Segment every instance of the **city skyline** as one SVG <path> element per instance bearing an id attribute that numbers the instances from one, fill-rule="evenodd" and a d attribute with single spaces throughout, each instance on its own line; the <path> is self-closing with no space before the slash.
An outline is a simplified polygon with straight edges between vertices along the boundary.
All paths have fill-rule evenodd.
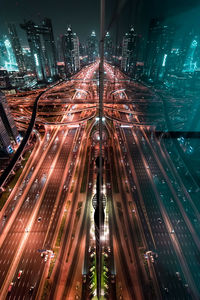
<path id="1" fill-rule="evenodd" d="M 15 1 L 0 2 L 0 15 L 8 11 L 0 22 L 0 300 L 7 300 L 123 300 L 200 300 L 200 294 L 200 132 L 200 23 L 199 19 L 200 7 L 199 1 L 171 0 L 163 2 L 156 0 L 77 1 L 71 2 L 58 1 L 28 2 L 21 0 Z M 6 27 L 1 25 L 7 19 Z"/>
<path id="2" fill-rule="evenodd" d="M 52 19 L 52 21 L 56 38 L 65 31 L 67 26 L 71 25 L 77 33 L 82 41 L 86 38 L 91 30 L 95 30 L 99 38 L 99 17 L 98 13 L 99 9 L 98 2 L 89 0 L 84 2 L 77 3 L 81 7 L 79 8 L 72 2 L 66 4 L 62 1 L 57 3 L 58 11 L 56 15 L 54 13 L 54 1 L 50 2 L 47 8 L 44 1 L 42 4 L 36 1 L 32 4 L 22 0 L 20 1 L 9 0 L 9 1 L 1 1 L 1 11 L 0 32 L 7 35 L 7 24 L 11 23 L 15 23 L 19 29 L 18 25 L 24 21 L 22 20 L 32 20 L 38 23 L 43 19 L 47 17 Z M 147 30 L 147 25 L 151 18 L 160 16 L 166 21 L 171 22 L 179 27 L 184 25 L 187 26 L 189 25 L 198 29 L 198 15 L 200 11 L 200 6 L 197 0 L 193 0 L 189 3 L 186 1 L 183 2 L 181 8 L 178 0 L 174 1 L 166 1 L 163 7 L 158 0 L 145 1 L 145 0 L 134 3 L 128 0 L 126 1 L 122 1 L 123 4 L 119 19 L 121 24 L 119 32 L 121 38 L 126 29 L 126 28 L 132 24 L 136 26 L 138 32 L 144 34 Z M 107 19 L 106 24 L 107 27 L 112 17 L 112 13 L 115 6 L 115 2 L 114 0 L 109 3 L 107 9 L 106 17 Z M 90 25 L 83 21 L 89 11 L 93 11 L 92 18 L 90 16 Z M 21 30 L 20 37 L 25 46 L 27 46 L 25 35 L 23 35 Z M 113 33 L 117 29 L 112 29 Z M 79 20 L 78 22 L 74 20 Z"/>

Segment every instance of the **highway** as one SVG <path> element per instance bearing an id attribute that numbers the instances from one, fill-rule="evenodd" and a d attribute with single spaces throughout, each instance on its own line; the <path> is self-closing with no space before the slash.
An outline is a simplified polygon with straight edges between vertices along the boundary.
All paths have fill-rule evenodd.
<path id="1" fill-rule="evenodd" d="M 141 126 L 134 127 L 134 125 L 124 126 L 129 128 L 120 128 L 119 124 L 130 122 L 132 117 L 129 118 L 128 114 L 124 115 L 119 109 L 119 114 L 115 113 L 116 105 L 113 114 L 113 120 L 117 120 L 116 127 L 123 154 L 123 162 L 126 166 L 129 179 L 130 188 L 132 192 L 143 227 L 148 248 L 147 250 L 155 253 L 155 259 L 153 259 L 154 266 L 161 289 L 162 297 L 167 298 L 175 297 L 179 299 L 186 299 L 189 297 L 194 297 L 198 299 L 199 295 L 198 287 L 199 283 L 198 273 L 199 265 L 197 258 L 199 251 L 199 242 L 198 231 L 195 232 L 195 224 L 190 221 L 183 208 L 180 197 L 180 189 L 177 197 L 177 191 L 175 192 L 170 180 L 172 175 L 165 172 L 167 168 L 164 161 L 159 162 L 160 157 L 155 154 L 157 145 L 159 151 L 159 145 L 152 141 L 152 137 L 151 132 L 145 132 L 145 127 Z M 140 123 L 141 118 L 137 116 L 136 121 Z M 122 85 L 120 90 L 125 90 L 125 86 Z M 132 172 L 137 176 L 133 180 Z M 140 198 L 137 192 L 138 188 L 140 191 Z M 108 112 L 110 118 L 112 112 Z M 132 189 L 135 184 L 136 190 Z M 193 265 L 190 261 L 192 256 Z M 130 163 L 130 158 L 132 161 L 132 166 Z M 177 183 L 174 179 L 173 183 Z M 183 238 L 187 240 L 183 242 Z M 119 118 L 123 121 L 120 122 Z"/>
<path id="2" fill-rule="evenodd" d="M 157 139 L 156 130 L 164 130 L 166 126 L 162 100 L 156 93 L 140 83 L 132 81 L 116 68 L 104 62 L 105 73 L 104 88 L 103 154 L 105 162 L 103 172 L 103 191 L 105 198 L 105 214 L 104 233 L 102 238 L 103 248 L 103 268 L 104 272 L 102 292 L 106 299 L 200 299 L 200 272 L 199 253 L 200 248 L 198 188 L 194 194 L 188 191 L 191 185 L 184 176 L 188 168 L 179 169 L 171 159 L 172 144 Z M 42 128 L 43 133 L 37 141 L 31 157 L 0 215 L 0 299 L 41 299 L 45 287 L 49 284 L 44 299 L 89 299 L 90 295 L 96 296 L 95 269 L 94 201 L 96 191 L 97 167 L 95 161 L 99 154 L 98 89 L 98 61 L 85 67 L 68 81 L 63 82 L 43 93 L 39 100 L 37 117 L 35 125 L 39 133 Z M 29 105 L 33 105 L 34 99 L 41 91 L 34 93 L 11 96 L 9 100 L 19 125 L 25 128 L 31 117 Z M 56 257 L 52 272 L 48 272 L 55 254 Z M 62 235 L 58 243 L 58 237 L 62 225 Z"/>

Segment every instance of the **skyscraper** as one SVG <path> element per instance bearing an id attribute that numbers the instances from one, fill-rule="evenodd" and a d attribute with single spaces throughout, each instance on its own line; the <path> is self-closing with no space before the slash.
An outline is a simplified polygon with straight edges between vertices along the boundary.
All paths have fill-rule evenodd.
<path id="1" fill-rule="evenodd" d="M 94 62 L 98 56 L 98 44 L 95 31 L 92 31 L 92 32 L 87 41 L 87 45 L 88 61 L 89 63 Z"/>
<path id="2" fill-rule="evenodd" d="M 31 53 L 33 63 L 38 80 L 46 80 L 47 78 L 56 76 L 57 74 L 56 54 L 55 45 L 53 34 L 52 24 L 50 19 L 44 19 L 42 25 L 36 25 L 32 20 L 20 25 L 26 32 Z"/>
<path id="3" fill-rule="evenodd" d="M 1 118 L 1 115 L 0 118 L 0 149 L 8 153 L 11 153 L 12 152 L 12 148 L 10 143 L 10 139 L 3 122 Z"/>
<path id="4" fill-rule="evenodd" d="M 8 71 L 18 71 L 18 66 L 16 60 L 11 43 L 9 39 L 6 35 L 4 35 L 1 40 L 0 43 L 0 67 Z"/>
<path id="5" fill-rule="evenodd" d="M 23 47 L 22 50 L 23 54 L 26 67 L 26 70 L 29 72 L 34 72 L 35 68 L 35 66 L 34 62 L 32 58 L 31 52 L 29 47 Z"/>
<path id="6" fill-rule="evenodd" d="M 23 54 L 19 39 L 17 33 L 15 24 L 9 24 L 8 26 L 8 30 L 12 47 L 13 51 L 15 55 L 15 56 L 19 71 L 22 73 L 26 71 L 26 68 Z"/>
<path id="7" fill-rule="evenodd" d="M 88 60 L 87 57 L 88 59 L 87 54 L 87 48 L 86 43 L 82 42 L 83 43 L 79 43 L 79 47 L 80 59 L 80 65 L 82 66 L 86 65 Z"/>
<path id="8" fill-rule="evenodd" d="M 171 51 L 174 33 L 174 29 L 173 28 L 166 25 L 163 25 L 159 19 L 152 19 L 150 23 L 149 28 L 147 44 L 146 50 L 145 67 L 146 74 L 154 80 L 158 80 L 162 77 L 165 70 L 167 59 L 168 56 Z"/>
<path id="9" fill-rule="evenodd" d="M 16 127 L 15 122 L 12 116 L 10 109 L 6 100 L 6 98 L 2 92 L 0 90 L 0 133 L 1 145 L 2 145 L 7 148 L 6 149 L 7 152 L 12 152 L 12 148 L 11 145 L 10 140 L 19 143 L 20 141 L 20 136 Z"/>
<path id="10" fill-rule="evenodd" d="M 190 43 L 186 56 L 186 57 L 183 68 L 183 72 L 188 72 L 192 73 L 196 71 L 196 69 L 200 67 L 199 57 L 199 53 L 197 53 L 199 47 L 198 46 L 199 40 L 197 36 L 195 36 Z"/>
<path id="11" fill-rule="evenodd" d="M 75 34 L 77 33 L 72 32 L 71 26 L 68 26 L 66 34 L 62 37 L 62 43 L 64 60 L 65 64 L 66 74 L 68 76 L 76 72 L 80 69 L 80 65 L 79 48 L 79 40 L 77 35 Z"/>
<path id="12" fill-rule="evenodd" d="M 42 34 L 44 46 L 47 73 L 47 77 L 55 77 L 57 74 L 56 52 L 56 50 L 53 32 L 52 23 L 50 19 L 46 18 L 45 18 L 42 23 L 42 26 L 39 26 L 40 33 Z"/>
<path id="13" fill-rule="evenodd" d="M 5 62 L 7 58 L 7 53 L 3 38 L 1 38 L 0 43 L 0 67 L 1 69 L 5 68 Z"/>
<path id="14" fill-rule="evenodd" d="M 57 51 L 57 61 L 60 62 L 64 62 L 63 49 L 63 35 L 61 35 L 57 37 L 56 47 Z"/>
<path id="15" fill-rule="evenodd" d="M 179 38 L 179 42 L 178 46 L 180 54 L 179 57 L 179 72 L 182 72 L 185 68 L 185 66 L 187 58 L 188 53 L 191 45 L 193 41 L 194 39 L 195 41 L 195 35 L 196 35 L 193 29 L 187 29 L 187 30 L 184 35 L 182 33 Z"/>
<path id="16" fill-rule="evenodd" d="M 138 39 L 138 35 L 136 34 L 133 26 L 131 26 L 129 32 L 124 35 L 122 46 L 122 53 L 121 68 L 126 72 L 132 75 L 134 74 L 137 58 L 137 52 L 138 42 L 137 44 Z"/>
<path id="17" fill-rule="evenodd" d="M 113 45 L 109 32 L 107 32 L 105 36 L 104 43 L 104 56 L 106 60 L 110 62 L 112 60 L 113 50 Z"/>

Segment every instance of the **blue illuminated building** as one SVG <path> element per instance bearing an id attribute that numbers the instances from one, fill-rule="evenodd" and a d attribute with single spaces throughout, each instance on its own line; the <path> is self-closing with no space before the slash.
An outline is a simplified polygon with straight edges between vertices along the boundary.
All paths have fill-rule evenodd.
<path id="1" fill-rule="evenodd" d="M 150 23 L 149 28 L 147 44 L 146 48 L 145 67 L 145 72 L 149 78 L 150 78 L 154 81 L 162 79 L 166 70 L 166 68 L 168 61 L 168 57 L 171 51 L 172 47 L 173 40 L 174 34 L 174 29 L 171 27 L 167 25 L 162 24 L 162 22 L 158 19 L 152 19 Z"/>
<path id="2" fill-rule="evenodd" d="M 7 70 L 8 72 L 11 71 L 18 71 L 18 68 L 16 60 L 12 47 L 11 43 L 8 37 L 4 35 L 0 42 L 0 67 L 3 69 Z"/>
<path id="3" fill-rule="evenodd" d="M 26 68 L 23 54 L 22 50 L 18 36 L 15 24 L 9 24 L 8 27 L 8 29 L 10 40 L 15 57 L 18 67 L 19 71 L 22 73 L 24 73 L 26 70 Z"/>
<path id="4" fill-rule="evenodd" d="M 41 25 L 37 25 L 32 21 L 25 22 L 24 24 L 21 24 L 21 28 L 26 31 L 28 41 L 31 53 L 32 65 L 34 66 L 34 70 L 39 81 L 46 81 L 53 78 L 57 76 L 56 52 L 54 39 L 52 25 L 50 19 L 44 19 Z"/>
<path id="5" fill-rule="evenodd" d="M 188 50 L 185 63 L 183 67 L 183 72 L 194 72 L 198 67 L 198 63 L 199 63 L 197 54 L 198 48 L 198 40 L 196 36 L 192 41 Z"/>

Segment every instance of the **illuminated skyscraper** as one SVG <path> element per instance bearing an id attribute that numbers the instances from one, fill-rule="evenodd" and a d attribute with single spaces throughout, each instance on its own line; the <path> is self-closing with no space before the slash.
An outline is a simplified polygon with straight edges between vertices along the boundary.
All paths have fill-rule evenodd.
<path id="1" fill-rule="evenodd" d="M 45 56 L 47 73 L 47 77 L 55 77 L 57 74 L 57 69 L 56 54 L 56 50 L 53 32 L 52 24 L 50 19 L 46 18 L 45 18 L 42 23 L 42 26 L 39 26 L 40 33 L 42 34 L 44 46 Z"/>
<path id="2" fill-rule="evenodd" d="M 57 75 L 56 53 L 51 20 L 49 19 L 44 19 L 42 25 L 36 25 L 32 20 L 20 25 L 26 32 L 31 53 L 33 63 L 38 80 L 45 80 L 50 77 L 53 77 Z"/>
<path id="3" fill-rule="evenodd" d="M 87 45 L 88 61 L 89 63 L 94 62 L 98 56 L 98 44 L 95 31 L 92 31 L 92 32 L 87 41 Z"/>
<path id="4" fill-rule="evenodd" d="M 1 118 L 1 115 L 0 118 L 0 149 L 8 153 L 11 153 L 12 151 L 12 149 L 9 136 L 7 132 L 3 122 Z"/>
<path id="5" fill-rule="evenodd" d="M 32 60 L 37 77 L 38 80 L 42 80 L 46 79 L 45 64 L 44 58 L 44 54 L 42 50 L 42 47 L 40 39 L 40 33 L 38 29 L 38 27 L 33 21 L 29 21 L 24 24 L 21 24 L 22 30 L 23 28 L 26 32 L 28 41 L 30 47 L 31 55 Z"/>
<path id="6" fill-rule="evenodd" d="M 79 49 L 79 40 L 78 35 L 77 37 L 75 33 L 73 40 L 74 46 L 73 56 L 74 58 L 74 72 L 77 72 L 80 68 L 80 64 Z"/>
<path id="7" fill-rule="evenodd" d="M 67 77 L 68 76 L 76 72 L 80 69 L 80 65 L 79 48 L 79 40 L 76 34 L 72 32 L 71 26 L 68 26 L 66 34 L 65 34 L 62 39 L 63 53 L 65 65 L 66 73 Z"/>
<path id="8" fill-rule="evenodd" d="M 8 71 L 18 71 L 18 68 L 16 60 L 12 47 L 11 43 L 7 36 L 3 36 L 1 40 L 0 41 L 0 67 Z"/>
<path id="9" fill-rule="evenodd" d="M 113 50 L 113 45 L 109 32 L 107 32 L 104 40 L 104 56 L 107 61 L 111 61 L 112 60 Z"/>
<path id="10" fill-rule="evenodd" d="M 35 66 L 34 62 L 32 58 L 31 52 L 29 47 L 23 47 L 22 50 L 23 54 L 26 67 L 26 70 L 29 71 L 34 72 L 35 68 Z"/>
<path id="11" fill-rule="evenodd" d="M 60 62 L 64 62 L 63 49 L 63 35 L 61 35 L 57 37 L 57 41 L 56 45 L 57 51 L 57 61 Z"/>
<path id="12" fill-rule="evenodd" d="M 12 140 L 18 143 L 20 142 L 20 136 L 16 127 L 15 122 L 12 116 L 10 109 L 6 100 L 6 98 L 2 92 L 0 90 L 0 133 L 1 145 L 2 145 L 7 148 L 6 149 L 7 152 L 12 152 L 12 148 L 11 146 L 10 139 L 12 142 Z"/>
<path id="13" fill-rule="evenodd" d="M 122 55 L 121 66 L 122 70 L 131 74 L 133 74 L 135 69 L 137 58 L 137 49 L 138 45 L 137 40 L 138 42 L 138 38 L 137 34 L 136 34 L 133 26 L 131 26 L 129 32 L 124 35 L 122 46 Z"/>
<path id="14" fill-rule="evenodd" d="M 172 45 L 174 34 L 174 29 L 166 25 L 163 25 L 160 20 L 156 19 L 152 19 L 149 26 L 148 40 L 147 42 L 146 53 L 145 66 L 146 74 L 154 80 L 157 80 L 162 77 L 167 61 L 168 54 L 171 52 Z"/>
<path id="15" fill-rule="evenodd" d="M 187 52 L 186 59 L 183 68 L 183 72 L 188 72 L 192 73 L 196 71 L 197 68 L 199 68 L 199 56 L 197 55 L 198 45 L 198 38 L 196 35 L 192 40 L 190 44 L 189 48 Z"/>
<path id="16" fill-rule="evenodd" d="M 7 53 L 6 48 L 4 42 L 4 41 L 2 38 L 0 41 L 0 68 L 3 68 L 1 69 L 5 68 L 5 62 L 7 58 Z"/>
<path id="17" fill-rule="evenodd" d="M 17 34 L 16 27 L 14 24 L 9 24 L 8 27 L 9 35 L 13 51 L 15 55 L 15 56 L 19 71 L 22 72 L 22 73 L 26 71 L 25 63 L 23 54 L 19 39 Z"/>

